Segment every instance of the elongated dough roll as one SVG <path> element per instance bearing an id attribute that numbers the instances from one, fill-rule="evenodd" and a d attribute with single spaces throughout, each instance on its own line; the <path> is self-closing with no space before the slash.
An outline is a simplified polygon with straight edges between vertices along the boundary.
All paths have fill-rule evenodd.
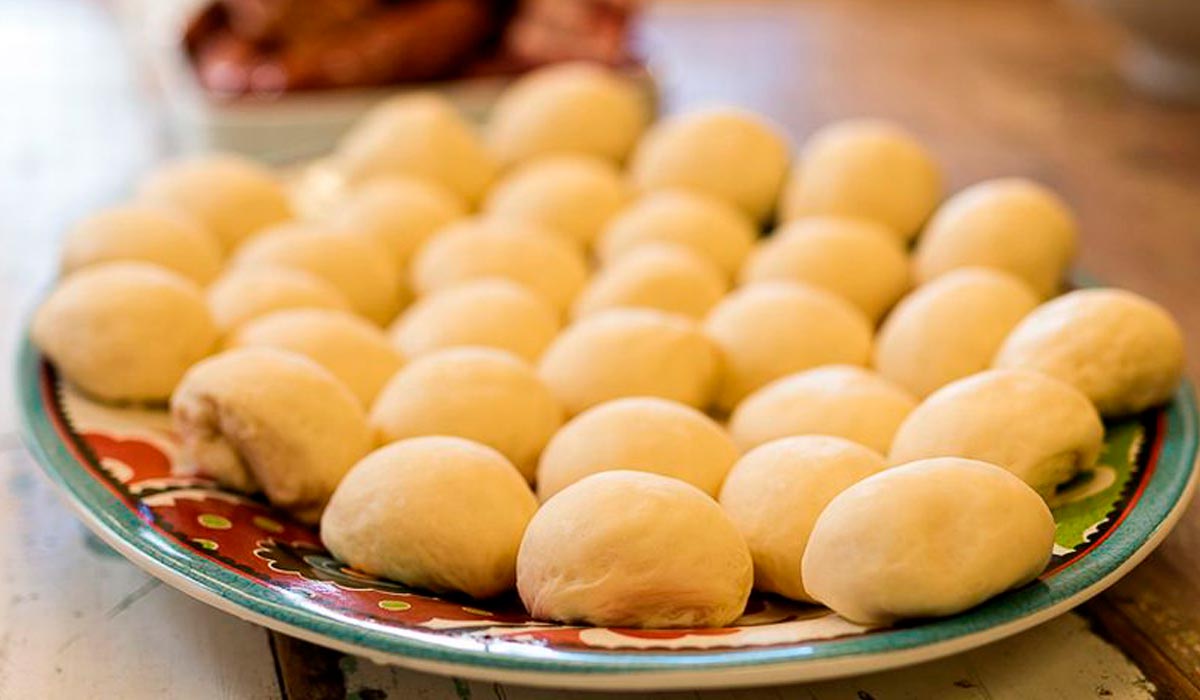
<path id="1" fill-rule="evenodd" d="M 104 209 L 80 220 L 63 239 L 60 266 L 63 273 L 68 274 L 85 267 L 106 262 L 143 262 L 157 265 L 178 273 L 201 285 L 209 283 L 219 273 L 222 261 L 222 248 L 215 236 L 187 216 L 163 207 L 134 204 Z"/>

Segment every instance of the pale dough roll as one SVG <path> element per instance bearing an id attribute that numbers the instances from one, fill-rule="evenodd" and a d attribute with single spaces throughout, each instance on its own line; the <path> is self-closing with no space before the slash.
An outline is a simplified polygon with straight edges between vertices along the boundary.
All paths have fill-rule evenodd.
<path id="1" fill-rule="evenodd" d="M 1104 428 L 1098 413 L 1085 396 L 1070 385 L 1048 376 L 1027 370 L 989 370 L 951 383 L 933 393 L 912 411 L 896 433 L 888 457 L 895 464 L 931 457 L 954 456 L 982 460 L 1001 466 L 1023 480 L 1048 501 L 1053 500 L 1057 486 L 1094 467 L 1103 445 Z"/>
<path id="2" fill-rule="evenodd" d="M 351 307 L 345 296 L 334 286 L 322 278 L 302 270 L 264 265 L 260 266 L 230 269 L 207 289 L 208 306 L 218 327 L 224 334 L 250 320 L 277 311 L 294 308 L 317 308 L 350 311 Z"/>
<path id="3" fill-rule="evenodd" d="M 700 319 L 723 298 L 728 286 L 723 271 L 708 259 L 685 246 L 667 243 L 646 243 L 602 268 L 591 280 L 576 299 L 571 313 L 577 318 L 612 308 L 650 308 Z"/>
<path id="4" fill-rule="evenodd" d="M 918 242 L 914 258 L 914 269 L 918 282 L 925 283 L 953 269 L 970 266 L 992 267 L 1006 271 L 1024 280 L 1043 298 L 1054 296 L 1061 287 L 1064 275 L 1075 253 L 1078 234 L 1077 225 L 1069 208 L 1057 195 L 1038 183 L 1018 178 L 1005 178 L 982 182 L 962 190 L 946 201 L 937 211 Z"/>
<path id="5" fill-rule="evenodd" d="M 243 157 L 230 154 L 220 154 L 169 163 L 149 175 L 139 186 L 138 199 L 177 210 L 202 225 L 216 237 L 225 251 L 231 251 L 248 238 L 267 227 L 286 221 L 293 216 L 286 190 L 271 171 Z"/>
<path id="6" fill-rule="evenodd" d="M 363 409 L 350 390 L 316 362 L 297 354 L 271 348 L 241 348 L 220 353 L 192 367 L 170 399 L 174 428 L 182 443 L 182 471 L 206 474 L 225 486 L 247 492 L 262 492 L 273 505 L 289 511 L 304 522 L 316 523 L 328 499 L 348 469 L 373 447 Z"/>
<path id="7" fill-rule="evenodd" d="M 492 597 L 514 587 L 517 552 L 526 526 L 538 505 L 527 484 L 508 460 L 491 448 L 460 438 L 436 436 L 409 439 L 380 448 L 359 461 L 341 481 L 321 519 L 321 540 L 334 556 L 358 570 L 438 593 L 456 591 L 478 598 Z"/>
<path id="8" fill-rule="evenodd" d="M 1051 557 L 1056 525 L 1048 508 L 1033 490 L 1004 469 L 984 462 L 959 458 L 938 458 L 892 467 L 862 480 L 836 495 L 817 519 L 802 560 L 802 582 L 811 596 L 851 621 L 868 625 L 886 625 L 898 620 L 952 615 L 973 607 L 998 594 L 1032 581 L 1042 572 Z"/>
<path id="9" fill-rule="evenodd" d="M 874 322 L 882 317 L 905 292 L 910 285 L 909 264 L 907 254 L 894 235 L 883 225 L 862 219 L 823 216 L 794 221 L 784 225 L 769 237 L 762 240 L 744 262 L 739 277 L 741 284 L 773 280 L 794 280 L 829 290 L 853 303 Z"/>
<path id="10" fill-rule="evenodd" d="M 151 263 L 176 272 L 201 285 L 209 283 L 219 273 L 222 262 L 222 249 L 216 238 L 199 224 L 180 213 L 158 206 L 133 204 L 104 209 L 86 217 L 74 225 L 63 239 L 60 268 L 64 275 L 98 263 L 123 261 Z"/>
<path id="11" fill-rule="evenodd" d="M 873 365 L 881 375 L 905 388 L 918 398 L 922 398 L 948 383 L 981 371 L 989 367 L 1003 340 L 1017 323 L 1038 305 L 1038 297 L 1024 281 L 1007 273 L 989 268 L 963 268 L 949 273 L 917 289 L 900 301 L 884 322 L 875 339 Z"/>
<path id="12" fill-rule="evenodd" d="M 738 456 L 738 450 L 724 429 L 709 417 L 695 409 L 672 401 L 648 397 L 635 397 L 614 400 L 592 407 L 574 418 L 555 434 L 542 454 L 537 473 L 537 494 L 543 502 L 570 485 L 594 473 L 615 470 L 645 471 L 681 479 L 715 497 L 726 475 Z"/>
<path id="13" fill-rule="evenodd" d="M 366 320 L 345 311 L 322 309 L 290 309 L 272 313 L 253 320 L 237 329 L 227 341 L 227 347 L 271 347 L 301 354 L 319 363 L 347 386 L 365 407 L 369 407 L 381 388 L 402 365 L 402 357 L 390 344 L 382 331 Z"/>
<path id="14" fill-rule="evenodd" d="M 589 246 L 608 222 L 629 200 L 630 194 L 618 170 L 609 162 L 590 157 L 558 155 L 539 158 L 522 165 L 498 182 L 489 193 L 482 210 L 490 216 L 530 222 L 564 235 L 573 242 Z"/>
<path id="15" fill-rule="evenodd" d="M 807 602 L 816 602 L 805 589 L 801 575 L 801 563 L 811 531 L 819 515 L 836 495 L 853 484 L 884 469 L 886 465 L 881 455 L 863 446 L 837 437 L 810 435 L 775 440 L 748 451 L 733 467 L 720 492 L 719 503 L 745 539 L 754 561 L 756 589 Z"/>
<path id="16" fill-rule="evenodd" d="M 669 188 L 682 188 L 704 193 L 727 202 L 739 208 L 756 221 L 765 220 L 774 210 L 790 159 L 788 142 L 777 127 L 756 114 L 737 108 L 722 107 L 702 110 L 664 119 L 648 130 L 635 151 L 630 166 L 630 178 L 641 191 L 648 191 Z"/>
<path id="17" fill-rule="evenodd" d="M 687 247 L 710 260 L 729 276 L 734 274 L 753 245 L 756 235 L 752 222 L 738 210 L 721 201 L 701 194 L 678 190 L 667 190 L 644 195 L 619 213 L 609 224 L 597 242 L 596 253 L 607 264 L 648 242 L 671 243 Z"/>
<path id="18" fill-rule="evenodd" d="M 610 471 L 586 477 L 548 500 L 532 518 L 522 541 L 517 560 L 517 587 L 523 603 L 536 619 L 601 626 L 654 628 L 726 626 L 738 618 L 745 607 L 754 577 L 750 553 L 736 529 L 714 500 L 690 484 L 661 475 L 630 471 Z"/>
<path id="19" fill-rule="evenodd" d="M 723 381 L 717 395 L 717 406 L 730 412 L 743 398 L 774 380 L 805 369 L 830 364 L 865 365 L 870 353 L 872 329 L 870 322 L 858 309 L 843 299 L 823 289 L 792 282 L 764 282 L 739 289 L 729 295 L 711 311 L 704 324 L 704 332 L 720 348 L 724 361 Z"/>
<path id="20" fill-rule="evenodd" d="M 720 359 L 716 349 L 693 321 L 684 317 L 648 309 L 615 309 L 587 317 L 568 327 L 546 350 L 539 364 L 539 375 L 558 398 L 569 415 L 576 415 L 590 407 L 613 399 L 630 396 L 652 396 L 673 400 L 699 409 L 709 405 L 720 371 Z"/>
<path id="21" fill-rule="evenodd" d="M 88 267 L 63 280 L 36 311 L 31 328 L 32 341 L 66 379 L 91 396 L 106 401 L 165 401 L 190 366 L 214 350 L 219 336 L 199 287 L 187 278 L 158 266 L 136 262 L 111 262 Z"/>
<path id="22" fill-rule="evenodd" d="M 886 455 L 896 431 L 917 403 L 907 392 L 871 371 L 856 366 L 832 365 L 807 370 L 778 379 L 759 389 L 739 403 L 730 418 L 729 429 L 740 449 L 744 451 L 785 436 L 814 434 L 842 437 Z"/>
<path id="23" fill-rule="evenodd" d="M 402 369 L 387 383 L 371 408 L 370 421 L 382 441 L 389 442 L 426 435 L 450 435 L 471 439 L 497 449 L 514 464 L 528 480 L 533 478 L 541 450 L 563 422 L 562 408 L 528 364 L 509 353 L 491 348 L 464 347 L 443 350 L 417 358 Z"/>
<path id="24" fill-rule="evenodd" d="M 1073 385 L 1090 399 L 1102 414 L 1114 416 L 1132 414 L 1169 401 L 1182 377 L 1185 364 L 1184 342 L 1180 326 L 1165 309 L 1151 301 L 1128 291 L 1113 289 L 1086 289 L 1068 293 L 1039 307 L 1023 319 L 1005 340 L 995 359 L 995 367 L 1029 369 L 1045 373 Z"/>
<path id="25" fill-rule="evenodd" d="M 882 120 L 846 120 L 828 125 L 815 132 L 805 143 L 797 164 L 790 176 L 783 195 L 783 218 L 788 220 L 817 215 L 836 215 L 866 218 L 884 225 L 903 242 L 912 239 L 936 207 L 942 194 L 942 179 L 937 165 L 928 151 L 913 136 L 897 125 Z"/>
<path id="26" fill-rule="evenodd" d="M 408 357 L 418 357 L 444 348 L 462 346 L 482 346 L 506 350 L 530 362 L 535 362 L 560 330 L 559 314 L 547 301 L 525 287 L 506 279 L 490 278 L 462 284 L 432 294 L 419 300 L 402 314 L 389 331 L 392 343 Z"/>
<path id="27" fill-rule="evenodd" d="M 490 149 L 502 163 L 508 165 L 548 154 L 563 153 L 578 153 L 606 159 L 616 163 L 623 161 L 650 120 L 651 112 L 648 101 L 638 86 L 623 76 L 591 64 L 575 63 L 560 63 L 532 71 L 516 81 L 496 100 L 486 132 L 487 142 Z"/>

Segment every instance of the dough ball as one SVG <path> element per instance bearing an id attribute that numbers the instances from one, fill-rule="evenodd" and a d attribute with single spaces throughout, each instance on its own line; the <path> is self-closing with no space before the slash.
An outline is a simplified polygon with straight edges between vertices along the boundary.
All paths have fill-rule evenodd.
<path id="1" fill-rule="evenodd" d="M 1074 217 L 1064 202 L 1050 190 L 1034 182 L 1015 177 L 982 182 L 962 190 L 944 203 L 927 226 L 915 251 L 914 267 L 917 280 L 923 284 L 952 269 L 970 266 L 984 266 L 1006 271 L 1024 280 L 1043 298 L 1055 295 L 1074 255 L 1078 233 Z"/>
<path id="2" fill-rule="evenodd" d="M 709 405 L 719 374 L 720 359 L 716 349 L 694 322 L 685 317 L 649 309 L 615 309 L 587 317 L 568 327 L 548 348 L 540 361 L 539 374 L 571 416 L 590 407 L 617 398 L 632 396 L 652 396 L 673 400 L 699 409 Z"/>
<path id="3" fill-rule="evenodd" d="M 235 268 L 227 272 L 207 289 L 208 306 L 219 329 L 226 333 L 252 319 L 277 311 L 296 308 L 315 308 L 350 311 L 350 304 L 338 289 L 322 278 L 301 270 L 263 265 L 259 267 Z"/>
<path id="4" fill-rule="evenodd" d="M 63 280 L 35 312 L 31 332 L 33 342 L 67 380 L 95 398 L 107 401 L 165 401 L 190 366 L 214 350 L 219 337 L 199 286 L 181 275 L 147 263 L 115 262 L 90 266 Z"/>
<path id="5" fill-rule="evenodd" d="M 903 387 L 920 399 L 944 385 L 988 368 L 1005 337 L 1018 322 L 1038 305 L 1038 297 L 1024 281 L 1005 272 L 986 268 L 963 268 L 949 273 L 919 288 L 903 299 L 889 315 L 876 335 L 873 363 L 880 374 Z"/>
<path id="6" fill-rule="evenodd" d="M 231 251 L 246 239 L 267 227 L 291 219 L 292 212 L 286 190 L 269 170 L 247 159 L 229 154 L 219 154 L 175 162 L 163 166 L 143 181 L 138 190 L 139 199 L 176 210 L 202 225 L 215 236 L 225 251 Z"/>
<path id="7" fill-rule="evenodd" d="M 197 223 L 178 213 L 162 207 L 134 204 L 104 209 L 83 219 L 68 232 L 63 241 L 60 266 L 64 275 L 98 263 L 127 261 L 151 263 L 175 272 L 203 286 L 219 274 L 222 262 L 221 246 L 214 236 Z"/>
<path id="8" fill-rule="evenodd" d="M 517 552 L 525 529 L 538 504 L 526 483 L 508 460 L 491 448 L 461 438 L 433 436 L 400 441 L 372 452 L 356 464 L 340 483 L 321 519 L 321 540 L 334 556 L 358 570 L 438 593 L 461 592 L 476 598 L 489 598 L 514 587 Z"/>
<path id="9" fill-rule="evenodd" d="M 506 278 L 523 285 L 543 297 L 559 311 L 565 311 L 586 281 L 588 273 L 586 260 L 580 250 L 557 234 L 546 231 L 532 224 L 493 220 L 471 219 L 452 225 L 438 234 L 418 252 L 412 267 L 412 283 L 418 294 L 427 294 L 469 281 L 490 277 Z"/>
<path id="10" fill-rule="evenodd" d="M 952 456 L 983 460 L 1003 467 L 1022 479 L 1047 500 L 1052 500 L 1057 487 L 1095 465 L 1103 445 L 1104 428 L 1098 413 L 1085 396 L 1070 385 L 1043 374 L 1022 370 L 990 370 L 951 383 L 933 393 L 912 411 L 896 433 L 888 458 L 894 464 L 932 457 Z"/>
<path id="11" fill-rule="evenodd" d="M 517 588 L 525 606 L 536 619 L 617 627 L 660 628 L 720 627 L 734 622 L 743 612 L 753 581 L 752 559 L 739 533 L 714 500 L 690 484 L 661 475 L 632 471 L 610 471 L 586 477 L 548 500 L 532 518 L 522 541 L 517 562 Z"/>
<path id="12" fill-rule="evenodd" d="M 611 218 L 626 204 L 630 195 L 619 171 L 609 162 L 589 157 L 560 155 L 533 160 L 511 172 L 490 191 L 484 205 L 484 212 L 490 216 L 535 224 L 585 246 L 590 245 Z"/>
<path id="13" fill-rule="evenodd" d="M 401 278 L 386 250 L 377 243 L 365 237 L 350 236 L 332 231 L 300 225 L 284 225 L 261 234 L 239 251 L 234 263 L 244 267 L 281 266 L 307 272 L 322 279 L 339 290 L 350 303 L 355 311 L 377 324 L 385 324 L 394 317 L 402 304 L 402 287 Z"/>
<path id="14" fill-rule="evenodd" d="M 605 159 L 618 163 L 624 160 L 651 118 L 651 107 L 639 86 L 623 76 L 592 64 L 560 63 L 533 71 L 515 81 L 499 98 L 493 108 L 487 130 L 487 145 L 500 161 L 507 165 L 549 154 L 560 153 L 577 153 Z"/>
<path id="15" fill-rule="evenodd" d="M 782 204 L 784 219 L 793 219 L 817 215 L 834 215 L 859 217 L 875 221 L 885 226 L 903 241 L 912 239 L 936 207 L 942 195 L 942 178 L 933 157 L 913 136 L 897 125 L 880 120 L 847 120 L 828 125 L 814 133 L 806 143 L 785 188 Z"/>
<path id="16" fill-rule="evenodd" d="M 785 436 L 817 434 L 845 438 L 883 454 L 887 453 L 897 429 L 917 403 L 907 392 L 875 373 L 860 367 L 845 365 L 831 365 L 807 370 L 778 379 L 759 389 L 739 403 L 730 418 L 729 429 L 740 449 L 744 451 Z"/>
<path id="17" fill-rule="evenodd" d="M 735 464 L 720 492 L 719 503 L 745 539 L 754 561 L 755 588 L 797 600 L 815 602 L 804 586 L 801 575 L 801 562 L 812 529 L 822 511 L 835 496 L 853 484 L 884 469 L 886 464 L 879 454 L 861 445 L 840 438 L 820 435 L 808 435 L 784 438 L 767 443 L 748 452 Z"/>
<path id="18" fill-rule="evenodd" d="M 774 380 L 805 369 L 830 364 L 866 365 L 871 346 L 872 326 L 866 317 L 850 303 L 823 289 L 792 282 L 764 282 L 737 290 L 729 295 L 711 311 L 704 324 L 704 331 L 722 351 L 725 367 L 723 380 L 717 395 L 717 405 L 729 412 L 745 397 Z"/>
<path id="19" fill-rule="evenodd" d="M 489 278 L 466 283 L 439 291 L 421 299 L 402 314 L 389 332 L 393 344 L 409 357 L 415 357 L 448 347 L 467 346 L 491 347 L 509 351 L 527 361 L 535 362 L 558 333 L 560 324 L 558 311 L 541 297 L 520 284 L 505 279 Z"/>
<path id="20" fill-rule="evenodd" d="M 497 166 L 474 129 L 445 98 L 431 92 L 395 96 L 374 108 L 341 140 L 333 156 L 334 163 L 352 183 L 384 176 L 405 176 L 430 180 L 456 194 L 470 205 L 477 204 L 496 176 Z"/>
<path id="21" fill-rule="evenodd" d="M 464 347 L 447 349 L 417 358 L 397 373 L 385 386 L 371 409 L 370 422 L 385 443 L 425 435 L 452 435 L 474 440 L 494 448 L 514 463 L 527 480 L 533 478 L 540 452 L 563 422 L 562 410 L 551 393 L 527 364 L 509 353 L 491 348 Z"/>
<path id="22" fill-rule="evenodd" d="M 740 283 L 746 284 L 770 280 L 793 280 L 826 289 L 850 301 L 874 322 L 882 317 L 909 288 L 909 264 L 907 254 L 894 235 L 883 225 L 861 219 L 834 217 L 816 217 L 787 223 L 769 237 L 762 240 L 744 262 L 740 274 Z"/>
<path id="23" fill-rule="evenodd" d="M 685 246 L 666 243 L 648 243 L 638 247 L 600 270 L 578 296 L 573 307 L 573 316 L 580 317 L 613 308 L 651 308 L 700 319 L 724 296 L 728 286 L 723 271 L 708 259 Z"/>
<path id="24" fill-rule="evenodd" d="M 648 397 L 633 397 L 614 400 L 590 408 L 567 423 L 550 441 L 542 455 L 537 472 L 537 490 L 539 498 L 544 501 L 574 483 L 594 473 L 615 470 L 645 471 L 676 478 L 689 483 L 715 497 L 726 475 L 738 457 L 737 448 L 721 426 L 700 411 L 673 401 Z"/>
<path id="25" fill-rule="evenodd" d="M 417 248 L 436 232 L 453 222 L 466 216 L 466 205 L 458 196 L 434 183 L 410 177 L 383 177 L 358 186 L 345 200 L 334 207 L 326 222 L 331 229 L 371 237 L 392 253 L 392 259 L 397 271 L 406 271 Z"/>
<path id="26" fill-rule="evenodd" d="M 289 511 L 303 522 L 317 523 L 323 508 L 344 474 L 373 447 L 363 409 L 350 390 L 316 362 L 295 353 L 261 347 L 227 350 L 190 368 L 170 399 L 174 430 L 182 441 L 183 470 L 203 473 L 225 486 L 247 492 L 262 492 L 273 505 Z"/>
<path id="27" fill-rule="evenodd" d="M 816 521 L 802 560 L 802 580 L 810 595 L 850 621 L 868 625 L 887 624 L 903 619 L 947 616 L 969 609 L 996 595 L 1034 580 L 1048 564 L 1054 544 L 1055 522 L 1045 503 L 1025 484 L 998 466 L 970 459 L 940 458 L 918 461 L 885 470 L 856 483 L 835 496 Z"/>
<path id="28" fill-rule="evenodd" d="M 644 195 L 617 215 L 609 224 L 597 243 L 597 254 L 607 264 L 636 248 L 651 242 L 672 243 L 687 247 L 710 260 L 730 277 L 735 273 L 752 246 L 757 234 L 752 222 L 739 211 L 717 199 L 681 190 L 669 190 Z"/>
<path id="29" fill-rule="evenodd" d="M 630 166 L 630 176 L 637 187 L 644 191 L 672 188 L 695 190 L 725 201 L 739 208 L 757 222 L 768 218 L 774 210 L 789 162 L 789 145 L 777 127 L 755 114 L 737 108 L 712 108 L 665 119 L 652 127 L 638 145 Z"/>
<path id="30" fill-rule="evenodd" d="M 1068 293 L 1039 307 L 1023 319 L 1004 341 L 995 359 L 994 366 L 1035 370 L 1063 380 L 1083 392 L 1104 415 L 1116 416 L 1132 414 L 1169 401 L 1181 379 L 1185 365 L 1184 343 L 1180 327 L 1166 310 L 1151 301 L 1130 292 L 1114 289 L 1086 289 Z"/>
<path id="31" fill-rule="evenodd" d="M 382 387 L 402 365 L 402 357 L 390 344 L 382 330 L 367 321 L 348 312 L 324 309 L 291 309 L 275 312 L 256 319 L 240 327 L 227 342 L 228 347 L 271 347 L 304 355 L 317 362 L 345 384 L 365 406 L 369 406 Z"/>

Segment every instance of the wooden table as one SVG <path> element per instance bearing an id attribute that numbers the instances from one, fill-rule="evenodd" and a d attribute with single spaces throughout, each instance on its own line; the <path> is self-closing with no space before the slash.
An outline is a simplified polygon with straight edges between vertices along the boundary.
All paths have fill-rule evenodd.
<path id="1" fill-rule="evenodd" d="M 945 164 L 954 188 L 992 175 L 1029 174 L 1059 189 L 1077 207 L 1085 233 L 1081 265 L 1103 278 L 1163 301 L 1181 320 L 1189 337 L 1192 374 L 1200 364 L 1200 305 L 1188 304 L 1200 281 L 1200 110 L 1153 103 L 1126 89 L 1114 71 L 1119 39 L 1111 28 L 1072 5 L 1004 0 L 963 0 L 811 2 L 668 3 L 648 12 L 643 39 L 671 109 L 721 101 L 753 107 L 782 123 L 797 141 L 827 119 L 874 114 L 901 120 L 928 142 Z M 266 632 L 199 604 L 148 577 L 97 542 L 74 520 L 17 442 L 12 407 L 0 403 L 0 697 L 173 697 L 550 698 L 565 694 L 453 680 L 382 667 Z M 7 365 L 27 305 L 52 274 L 55 239 L 68 221 L 117 195 L 165 149 L 155 106 L 141 93 L 138 70 L 124 56 L 113 24 L 95 3 L 32 1 L 0 4 L 0 288 L 0 364 Z M 769 689 L 685 694 L 705 698 L 859 698 L 1200 697 L 1200 509 L 1194 507 L 1158 552 L 1115 587 L 1083 609 L 1001 643 L 919 667 L 827 683 Z M 12 396 L 9 371 L 0 372 L 0 392 Z"/>

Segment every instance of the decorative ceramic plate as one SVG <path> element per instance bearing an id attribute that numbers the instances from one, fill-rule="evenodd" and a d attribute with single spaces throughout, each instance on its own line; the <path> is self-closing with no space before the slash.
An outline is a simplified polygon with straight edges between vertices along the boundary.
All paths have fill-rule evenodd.
<path id="1" fill-rule="evenodd" d="M 1168 407 L 1109 425 L 1100 468 L 1068 489 L 1054 512 L 1058 525 L 1054 558 L 1039 580 L 956 617 L 872 630 L 844 620 L 824 609 L 756 595 L 736 625 L 720 629 L 654 631 L 566 626 L 531 621 L 515 599 L 479 601 L 432 595 L 350 570 L 328 556 L 312 529 L 294 523 L 261 501 L 223 490 L 207 479 L 171 476 L 178 447 L 165 412 L 113 408 L 88 401 L 63 384 L 27 341 L 19 353 L 18 382 L 27 444 L 85 522 L 108 543 L 150 573 L 193 596 L 237 616 L 319 644 L 425 671 L 520 684 L 588 688 L 691 688 L 766 684 L 862 673 L 919 662 L 975 647 L 1030 627 L 1063 612 L 1103 590 L 1140 561 L 1161 541 L 1185 508 L 1193 487 L 1197 440 L 1196 409 L 1191 386 L 1182 386 Z"/>

